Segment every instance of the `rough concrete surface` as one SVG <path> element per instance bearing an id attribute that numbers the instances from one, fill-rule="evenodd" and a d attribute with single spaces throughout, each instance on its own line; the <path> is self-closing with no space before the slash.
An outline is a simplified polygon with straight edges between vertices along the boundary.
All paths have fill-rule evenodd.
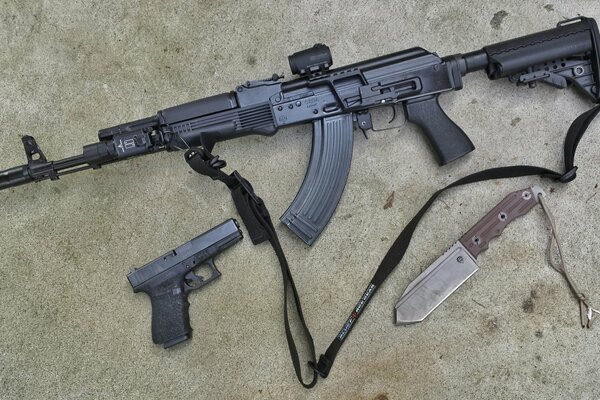
<path id="1" fill-rule="evenodd" d="M 445 194 L 423 221 L 403 262 L 380 289 L 341 352 L 330 376 L 310 392 L 297 384 L 284 338 L 281 277 L 274 253 L 267 244 L 254 247 L 248 238 L 216 259 L 223 278 L 190 297 L 193 340 L 166 351 L 150 340 L 150 301 L 145 295 L 132 293 L 125 273 L 236 214 L 226 187 L 190 172 L 178 153 L 153 155 L 43 183 L 0 192 L 2 207 L 0 281 L 0 399 L 200 398 L 205 399 L 299 398 L 345 399 L 484 398 L 600 398 L 600 325 L 582 331 L 576 303 L 562 278 L 548 266 L 545 256 L 548 231 L 540 209 L 514 222 L 480 259 L 481 270 L 422 324 L 399 328 L 392 324 L 392 308 L 408 282 L 510 191 L 536 183 L 542 185 L 555 212 L 566 255 L 574 275 L 596 305 L 600 305 L 599 246 L 599 122 L 593 123 L 577 154 L 578 180 L 565 186 L 535 177 L 477 184 Z M 472 51 L 491 43 L 550 28 L 560 19 L 578 15 L 600 17 L 598 1 L 349 1 L 345 2 L 181 1 L 0 1 L 0 170 L 25 162 L 19 136 L 33 133 L 51 160 L 78 154 L 100 128 L 151 115 L 162 108 L 230 90 L 239 82 L 288 71 L 287 55 L 321 41 L 331 46 L 336 66 L 418 45 L 443 55 Z M 539 85 L 534 91 L 476 73 L 465 77 L 463 90 L 442 96 L 441 106 L 470 136 L 478 149 L 467 157 L 440 169 L 417 128 L 409 124 L 365 138 L 356 131 L 353 165 L 346 190 L 332 222 L 314 247 L 308 248 L 281 225 L 277 226 L 302 298 L 305 314 L 319 353 L 330 343 L 395 237 L 433 191 L 459 177 L 487 167 L 525 163 L 561 169 L 563 137 L 571 121 L 591 105 L 577 93 Z M 252 136 L 219 144 L 216 151 L 251 181 L 276 218 L 284 212 L 302 181 L 312 142 L 308 125 L 284 130 L 270 138 Z M 391 208 L 387 198 L 395 191 Z"/>

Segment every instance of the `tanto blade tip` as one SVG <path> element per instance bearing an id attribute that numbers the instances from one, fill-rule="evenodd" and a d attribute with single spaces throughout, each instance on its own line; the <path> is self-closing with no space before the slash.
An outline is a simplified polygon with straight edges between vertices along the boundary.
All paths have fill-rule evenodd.
<path id="1" fill-rule="evenodd" d="M 395 325 L 406 325 L 421 322 L 430 314 L 447 298 L 478 270 L 478 266 L 470 253 L 463 246 L 460 242 L 456 242 L 453 246 L 410 283 L 395 307 Z"/>

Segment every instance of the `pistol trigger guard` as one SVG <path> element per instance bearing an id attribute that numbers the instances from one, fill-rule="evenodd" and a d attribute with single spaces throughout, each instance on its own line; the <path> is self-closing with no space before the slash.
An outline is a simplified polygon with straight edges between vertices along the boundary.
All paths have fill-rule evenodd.
<path id="1" fill-rule="evenodd" d="M 184 278 L 184 290 L 187 292 L 194 290 L 199 289 L 205 286 L 221 276 L 220 270 L 219 272 L 212 259 L 204 261 L 203 265 L 207 265 L 211 271 L 210 277 L 206 277 L 198 275 L 192 270 L 187 273 Z M 200 264 L 194 266 L 199 268 Z M 195 263 L 195 260 L 192 260 L 192 263 Z"/>
<path id="2" fill-rule="evenodd" d="M 207 265 L 211 268 L 211 272 L 214 274 L 220 274 L 220 273 L 217 268 L 212 258 L 210 258 L 204 263 Z"/>
<path id="3" fill-rule="evenodd" d="M 189 273 L 185 275 L 184 281 L 185 281 L 186 288 L 193 289 L 197 288 L 197 287 L 201 286 L 204 281 L 203 277 L 197 275 L 192 271 L 189 272 Z"/>
<path id="4" fill-rule="evenodd" d="M 313 123 L 313 133 L 312 150 L 308 168 L 301 187 L 294 200 L 285 213 L 279 219 L 307 244 L 311 246 L 324 229 L 334 213 L 344 190 L 350 169 L 353 146 L 353 117 L 351 113 L 322 118 Z"/>

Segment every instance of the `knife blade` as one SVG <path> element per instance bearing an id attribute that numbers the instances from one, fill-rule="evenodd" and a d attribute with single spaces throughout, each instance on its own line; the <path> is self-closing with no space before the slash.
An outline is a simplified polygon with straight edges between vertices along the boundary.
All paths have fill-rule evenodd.
<path id="1" fill-rule="evenodd" d="M 538 195 L 545 193 L 538 185 L 510 193 L 470 229 L 442 255 L 437 259 L 414 280 L 406 288 L 395 307 L 395 325 L 406 325 L 421 322 L 479 269 L 476 260 L 479 254 L 488 249 L 491 240 L 501 235 L 507 225 L 517 218 L 526 214 L 538 203 Z"/>

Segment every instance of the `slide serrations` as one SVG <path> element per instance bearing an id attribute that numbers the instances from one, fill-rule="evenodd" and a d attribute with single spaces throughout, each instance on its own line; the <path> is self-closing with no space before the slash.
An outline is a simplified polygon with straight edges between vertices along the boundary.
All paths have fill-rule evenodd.
<path id="1" fill-rule="evenodd" d="M 345 114 L 325 118 L 313 123 L 313 139 L 311 156 L 308 168 L 302 185 L 294 200 L 286 212 L 279 219 L 310 246 L 316 240 L 331 218 L 343 193 L 351 165 L 353 142 L 352 114 Z"/>

